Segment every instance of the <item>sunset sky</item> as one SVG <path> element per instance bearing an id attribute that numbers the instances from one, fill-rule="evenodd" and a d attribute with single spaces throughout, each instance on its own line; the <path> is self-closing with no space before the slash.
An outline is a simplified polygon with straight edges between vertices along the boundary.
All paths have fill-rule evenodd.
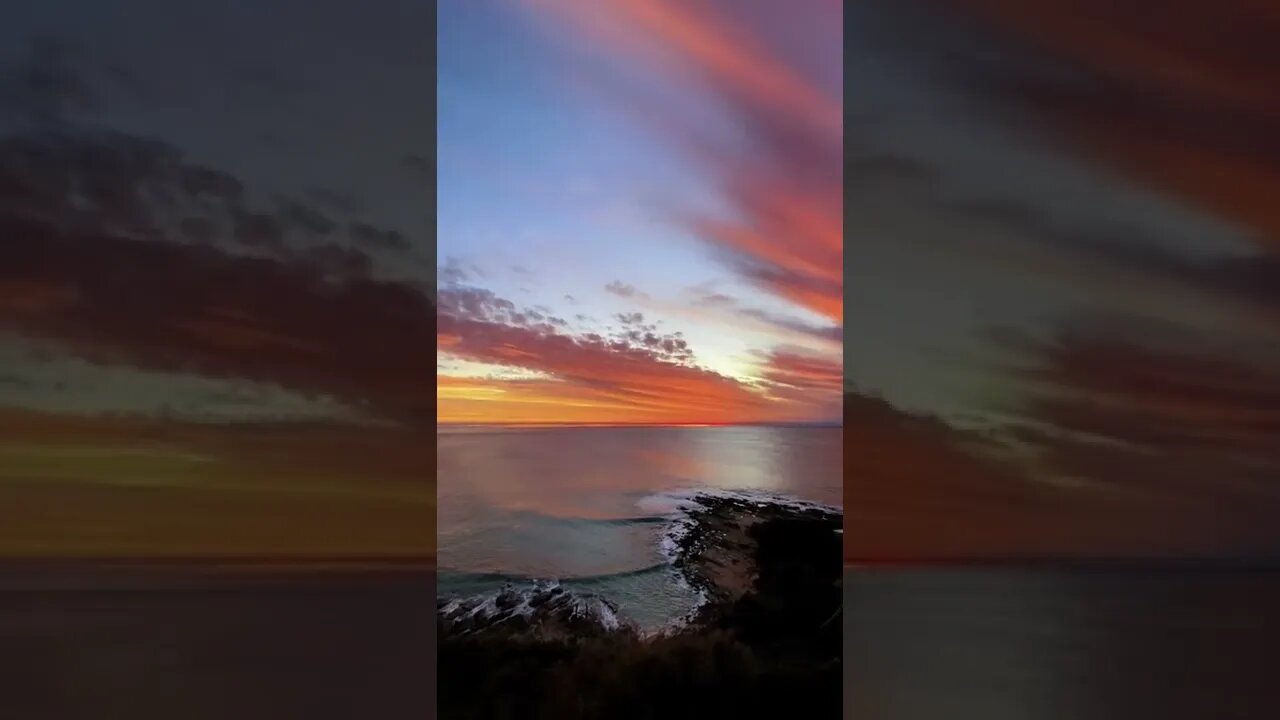
<path id="1" fill-rule="evenodd" d="M 146 0 L 112 4 L 60 0 L 14 8 L 0 29 L 0 450 L 0 554 L 125 554 L 430 555 L 434 549 L 433 315 L 434 255 L 431 195 L 431 7 L 392 0 L 183 4 Z"/>
<path id="2" fill-rule="evenodd" d="M 1280 72 L 1280 13 L 1268 2 L 1018 2 L 1014 0 L 868 0 L 847 4 L 845 213 L 847 218 L 845 455 L 848 558 L 862 559 L 998 556 L 1275 555 L 1280 543 L 1280 349 L 1280 99 L 1274 80 Z"/>
<path id="3" fill-rule="evenodd" d="M 1136 3 L 991 0 L 443 0 L 437 5 L 396 0 L 226 3 L 56 1 L 24 4 L 0 31 L 0 553 L 166 553 L 431 554 L 434 544 L 435 423 L 699 423 L 841 421 L 845 429 L 847 558 L 1272 553 L 1280 546 L 1280 181 L 1279 14 L 1267 2 L 1164 2 L 1160 23 L 1145 23 Z"/>
<path id="4" fill-rule="evenodd" d="M 840 420 L 844 273 L 841 199 L 842 95 L 840 3 L 818 0 L 795 3 L 651 0 L 447 0 L 439 5 L 438 91 L 438 414 L 445 423 L 709 423 Z"/>

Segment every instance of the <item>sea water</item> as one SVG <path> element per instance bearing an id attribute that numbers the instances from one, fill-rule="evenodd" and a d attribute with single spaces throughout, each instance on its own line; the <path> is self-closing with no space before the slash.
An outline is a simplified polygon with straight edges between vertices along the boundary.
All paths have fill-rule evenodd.
<path id="1" fill-rule="evenodd" d="M 645 630 L 657 629 L 679 620 L 701 601 L 671 565 L 671 534 L 689 497 L 699 492 L 746 494 L 762 498 L 790 498 L 837 507 L 842 503 L 841 430 L 830 427 L 737 426 L 733 427 L 528 428 L 448 427 L 438 430 L 438 531 L 439 597 L 454 598 L 495 592 L 507 585 L 534 587 L 534 582 L 557 582 L 570 591 L 598 594 L 616 605 L 621 616 Z"/>

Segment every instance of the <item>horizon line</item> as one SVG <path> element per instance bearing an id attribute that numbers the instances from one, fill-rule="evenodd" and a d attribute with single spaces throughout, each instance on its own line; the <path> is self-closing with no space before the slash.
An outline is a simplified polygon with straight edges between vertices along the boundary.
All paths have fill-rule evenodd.
<path id="1" fill-rule="evenodd" d="M 741 427 L 746 426 L 761 427 L 807 426 L 812 427 L 843 427 L 843 420 L 825 420 L 819 421 L 701 422 L 526 422 L 476 421 L 436 421 L 437 427 L 493 427 L 560 428 L 582 428 L 593 427 L 610 428 L 633 427 L 680 427 L 684 428 L 703 427 Z"/>

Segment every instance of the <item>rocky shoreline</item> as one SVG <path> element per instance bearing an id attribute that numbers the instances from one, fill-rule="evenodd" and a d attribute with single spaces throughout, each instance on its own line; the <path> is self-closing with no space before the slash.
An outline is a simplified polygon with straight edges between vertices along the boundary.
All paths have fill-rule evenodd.
<path id="1" fill-rule="evenodd" d="M 806 717 L 838 717 L 840 712 L 841 592 L 841 513 L 831 508 L 745 496 L 694 495 L 668 535 L 673 566 L 707 599 L 681 626 L 655 636 L 643 637 L 602 597 L 569 593 L 552 582 L 521 591 L 511 589 L 486 597 L 438 602 L 441 718 L 554 717 L 706 717 L 732 712 L 806 711 Z M 683 694 L 677 706 L 669 695 L 681 687 L 696 694 Z"/>

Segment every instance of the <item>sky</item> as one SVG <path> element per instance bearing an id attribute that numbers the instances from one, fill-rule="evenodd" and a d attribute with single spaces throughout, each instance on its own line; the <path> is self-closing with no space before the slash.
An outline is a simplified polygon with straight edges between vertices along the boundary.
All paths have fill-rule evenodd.
<path id="1" fill-rule="evenodd" d="M 984 0 L 876 2 L 845 3 L 845 166 L 845 456 L 848 560 L 1053 556 L 1273 556 L 1280 547 L 1280 293 L 1280 219 L 1273 201 L 1280 186 L 1280 97 L 1272 81 L 1280 68 L 1274 37 L 1280 16 L 1268 3 L 1139 3 Z"/>
<path id="2" fill-rule="evenodd" d="M 430 364 L 434 354 L 434 244 L 432 103 L 431 8 L 419 3 L 278 0 L 190 4 L 135 0 L 112 4 L 57 0 L 13 9 L 0 29 L 0 390 L 0 553 L 12 555 L 238 555 L 426 557 L 434 553 L 434 450 Z"/>
<path id="3" fill-rule="evenodd" d="M 406 0 L 210 3 L 53 1 L 15 9 L 0 29 L 0 357 L 0 554 L 244 553 L 430 555 L 434 546 L 435 415 L 445 422 L 692 423 L 843 420 L 848 560 L 1007 555 L 1272 555 L 1280 545 L 1280 371 L 1280 240 L 1276 14 L 1266 2 L 1163 2 L 1155 24 L 1132 3 L 989 0 L 726 1 L 444 0 L 437 8 Z M 430 27 L 439 19 L 434 78 Z"/>
<path id="4" fill-rule="evenodd" d="M 437 166 L 438 297 L 437 412 L 441 423 L 706 424 L 761 422 L 838 422 L 841 415 L 843 306 L 841 9 L 839 3 L 816 0 L 794 3 L 650 0 L 445 0 L 438 5 Z"/>

